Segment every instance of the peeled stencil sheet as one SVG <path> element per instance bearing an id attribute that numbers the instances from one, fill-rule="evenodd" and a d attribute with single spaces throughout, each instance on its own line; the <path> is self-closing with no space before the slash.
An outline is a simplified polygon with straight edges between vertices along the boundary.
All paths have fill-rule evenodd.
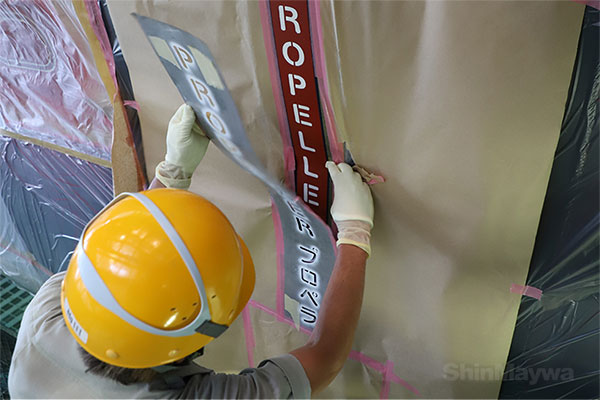
<path id="1" fill-rule="evenodd" d="M 282 258 L 278 264 L 277 309 L 280 316 L 284 318 L 284 306 L 297 326 L 310 330 L 315 326 L 320 303 L 328 283 L 335 259 L 335 246 L 329 227 L 299 198 L 268 174 L 252 150 L 232 99 L 215 64 L 213 56 L 204 43 L 191 35 L 172 26 L 146 17 L 135 15 L 169 75 L 186 101 L 196 112 L 198 123 L 214 144 L 241 167 L 259 179 L 268 189 L 273 200 L 273 208 L 279 232 L 278 245 Z"/>

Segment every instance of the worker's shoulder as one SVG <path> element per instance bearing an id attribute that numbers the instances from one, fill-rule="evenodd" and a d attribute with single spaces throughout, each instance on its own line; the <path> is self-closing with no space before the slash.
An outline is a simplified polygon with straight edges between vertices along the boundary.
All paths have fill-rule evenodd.
<path id="1" fill-rule="evenodd" d="M 35 332 L 39 330 L 46 322 L 57 318 L 61 315 L 60 294 L 62 282 L 66 272 L 61 272 L 52 276 L 42 285 L 29 304 L 26 309 L 21 324 L 21 329 L 29 327 Z"/>
<path id="2" fill-rule="evenodd" d="M 65 276 L 66 272 L 61 272 L 51 276 L 40 288 L 31 301 L 30 306 L 36 306 L 43 309 L 48 308 L 54 308 L 58 305 L 60 308 L 60 296 L 61 286 Z"/>

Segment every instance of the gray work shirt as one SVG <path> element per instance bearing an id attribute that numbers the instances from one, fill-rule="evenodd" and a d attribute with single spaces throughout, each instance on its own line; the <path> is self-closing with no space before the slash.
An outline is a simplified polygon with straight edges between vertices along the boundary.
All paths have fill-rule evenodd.
<path id="1" fill-rule="evenodd" d="M 311 394 L 309 381 L 300 362 L 293 356 L 289 354 L 263 361 L 258 368 L 245 369 L 239 375 L 216 373 L 212 370 L 201 368 L 187 380 L 183 389 L 157 390 L 146 383 L 124 385 L 112 380 L 85 372 L 86 368 L 79 352 L 77 343 L 68 330 L 63 320 L 60 303 L 60 292 L 65 273 L 60 273 L 51 277 L 40 289 L 25 311 L 13 355 L 8 379 L 9 391 L 12 398 L 230 398 L 309 398 Z"/>

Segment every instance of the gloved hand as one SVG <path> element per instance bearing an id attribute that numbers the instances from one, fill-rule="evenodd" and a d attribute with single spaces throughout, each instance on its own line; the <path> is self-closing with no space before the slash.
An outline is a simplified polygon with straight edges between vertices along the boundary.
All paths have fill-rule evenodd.
<path id="1" fill-rule="evenodd" d="M 351 168 L 348 164 L 342 163 L 337 165 L 329 160 L 326 165 L 334 185 L 334 201 L 330 212 L 338 228 L 338 238 L 337 245 L 344 244 L 352 244 L 364 250 L 370 256 L 371 252 L 370 243 L 370 232 L 373 226 L 373 219 L 374 213 L 373 202 L 371 192 L 367 184 L 363 182 L 361 176 Z"/>
<path id="2" fill-rule="evenodd" d="M 166 141 L 167 145 L 167 152 L 164 160 L 156 168 L 155 175 L 157 179 L 167 187 L 171 188 L 188 189 L 191 183 L 191 176 L 201 161 L 205 154 L 209 143 L 209 140 L 195 122 L 196 118 L 194 111 L 188 104 L 182 104 L 172 117 L 169 122 Z"/>

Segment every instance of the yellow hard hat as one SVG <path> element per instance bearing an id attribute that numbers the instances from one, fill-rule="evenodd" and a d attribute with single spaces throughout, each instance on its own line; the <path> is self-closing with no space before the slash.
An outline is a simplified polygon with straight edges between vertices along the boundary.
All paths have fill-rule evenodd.
<path id="1" fill-rule="evenodd" d="M 241 312 L 251 296 L 255 282 L 254 267 L 249 251 L 228 220 L 218 208 L 202 197 L 183 190 L 171 189 L 156 189 L 138 193 L 125 193 L 117 197 L 86 226 L 72 257 L 62 286 L 61 297 L 62 312 L 70 331 L 81 346 L 94 357 L 113 365 L 130 368 L 146 368 L 165 364 L 182 358 L 200 349 L 224 331 Z"/>

